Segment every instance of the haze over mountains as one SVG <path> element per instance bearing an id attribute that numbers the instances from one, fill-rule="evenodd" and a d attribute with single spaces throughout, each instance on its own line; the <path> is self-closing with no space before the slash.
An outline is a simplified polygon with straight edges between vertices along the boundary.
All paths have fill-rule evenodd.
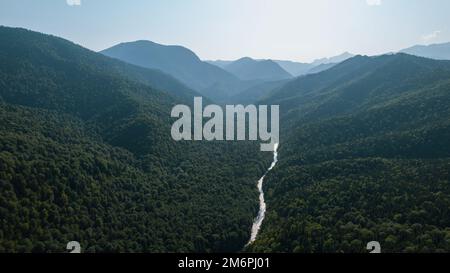
<path id="1" fill-rule="evenodd" d="M 245 57 L 226 65 L 222 68 L 243 80 L 255 80 L 274 81 L 288 79 L 293 77 L 291 75 L 279 66 L 276 62 L 269 60 L 255 60 L 248 57 Z"/>
<path id="2" fill-rule="evenodd" d="M 206 61 L 209 63 L 217 66 L 223 69 L 228 71 L 233 74 L 242 79 L 253 80 L 257 79 L 270 80 L 280 80 L 294 77 L 292 75 L 279 65 L 277 61 L 269 60 L 256 60 L 249 57 L 244 57 L 234 61 L 225 61 L 221 60 L 211 61 Z"/>
<path id="3" fill-rule="evenodd" d="M 219 88 L 223 85 L 228 86 L 238 85 L 239 80 L 237 77 L 217 67 L 200 60 L 195 53 L 185 47 L 177 46 L 167 46 L 148 41 L 137 41 L 135 42 L 123 43 L 104 50 L 101 53 L 107 56 L 122 60 L 142 67 L 157 69 L 174 76 L 188 86 L 206 95 L 214 96 L 208 93 L 208 90 L 212 88 Z"/>
<path id="4" fill-rule="evenodd" d="M 417 45 L 400 51 L 403 53 L 429 58 L 440 60 L 450 60 L 450 43 L 445 43 L 441 44 L 435 44 L 424 46 L 426 45 Z"/>
<path id="5" fill-rule="evenodd" d="M 314 66 L 308 70 L 305 74 L 305 75 L 318 73 L 329 69 L 338 64 L 336 63 L 325 63 Z"/>
<path id="6" fill-rule="evenodd" d="M 353 54 L 346 52 L 336 56 L 328 58 L 323 58 L 315 60 L 311 63 L 305 63 L 297 62 L 286 60 L 264 60 L 267 61 L 272 61 L 276 63 L 284 70 L 291 75 L 295 76 L 295 77 L 312 73 L 316 73 L 325 69 L 316 68 L 325 64 L 327 65 L 322 67 L 326 68 L 332 67 L 332 64 L 336 64 L 354 56 Z M 206 61 L 210 63 L 225 69 L 234 63 L 241 62 L 242 59 L 235 61 L 223 61 L 225 60 Z M 244 60 L 247 58 L 243 58 Z"/>
<path id="7" fill-rule="evenodd" d="M 292 77 L 310 73 L 316 73 L 331 67 L 330 63 L 336 63 L 352 56 L 348 52 L 332 58 L 324 58 L 316 61 L 310 64 L 267 60 L 255 60 L 248 57 L 245 57 L 235 61 L 202 61 L 193 51 L 181 46 L 167 46 L 144 40 L 132 42 L 122 43 L 101 51 L 102 54 L 142 67 L 160 70 L 174 77 L 192 89 L 211 99 L 221 102 L 227 102 L 233 97 L 237 96 L 247 90 L 268 82 L 275 82 L 292 78 Z M 323 67 L 322 64 L 328 64 Z"/>
<path id="8" fill-rule="evenodd" d="M 237 63 L 231 65 L 227 68 L 222 68 L 200 60 L 197 55 L 190 50 L 180 46 L 167 46 L 148 41 L 137 41 L 135 42 L 123 43 L 101 51 L 102 54 L 142 67 L 160 70 L 175 77 L 189 87 L 197 91 L 204 96 L 219 102 L 224 102 L 249 88 L 267 81 L 275 81 L 293 77 L 275 63 L 270 61 L 257 61 L 246 58 Z"/>
<path id="9" fill-rule="evenodd" d="M 294 76 L 298 76 L 302 75 L 307 74 L 310 69 L 314 66 L 310 63 L 304 63 L 291 61 L 281 60 L 273 60 L 277 63 L 284 69 Z"/>
<path id="10" fill-rule="evenodd" d="M 270 93 L 271 89 L 278 87 L 285 80 L 300 76 L 318 73 L 325 71 L 355 55 L 345 52 L 334 57 L 317 59 L 311 63 L 306 63 L 278 60 L 256 60 L 248 57 L 244 57 L 235 61 L 203 61 L 192 51 L 181 46 L 167 46 L 148 41 L 138 41 L 128 43 L 123 43 L 102 51 L 102 54 L 146 68 L 158 69 L 176 78 L 190 88 L 215 101 L 222 103 L 235 102 L 240 97 L 246 102 L 254 102 Z M 417 46 L 400 51 L 415 55 L 439 59 L 447 59 L 449 44 L 427 46 Z"/>

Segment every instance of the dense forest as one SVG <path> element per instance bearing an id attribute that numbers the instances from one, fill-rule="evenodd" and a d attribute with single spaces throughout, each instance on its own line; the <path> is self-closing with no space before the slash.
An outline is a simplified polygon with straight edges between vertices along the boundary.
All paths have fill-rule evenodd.
<path id="1" fill-rule="evenodd" d="M 258 211 L 258 195 L 256 183 L 272 160 L 272 154 L 260 152 L 257 142 L 177 142 L 171 139 L 171 108 L 178 103 L 190 104 L 198 93 L 164 72 L 136 66 L 91 51 L 61 38 L 16 28 L 0 27 L 0 252 L 64 252 L 68 241 L 80 241 L 83 252 L 240 252 L 249 239 L 252 222 Z M 266 175 L 264 185 L 267 213 L 257 240 L 243 251 L 256 252 L 366 252 L 366 243 L 379 240 L 383 252 L 449 252 L 450 245 L 450 61 L 439 61 L 402 54 L 390 54 L 376 57 L 356 56 L 322 72 L 287 80 L 262 84 L 232 98 L 235 103 L 246 103 L 261 97 L 260 105 L 280 105 L 281 140 L 277 166 Z"/>
<path id="2" fill-rule="evenodd" d="M 247 142 L 208 143 L 202 142 L 174 142 L 170 136 L 170 109 L 177 103 L 190 103 L 195 93 L 171 77 L 158 71 L 136 67 L 101 55 L 59 38 L 21 29 L 0 27 L 0 252 L 64 252 L 67 242 L 74 240 L 81 242 L 82 252 L 183 252 L 239 251 L 249 238 L 251 223 L 258 210 L 256 182 L 270 161 L 270 154 L 260 153 L 258 144 Z"/>
<path id="3" fill-rule="evenodd" d="M 279 153 L 279 164 L 268 176 L 265 186 L 268 213 L 259 238 L 247 251 L 278 252 L 367 252 L 366 244 L 371 241 L 379 241 L 383 252 L 449 252 L 450 245 L 450 62 L 425 59 L 404 54 L 375 57 L 357 56 L 321 73 L 300 78 L 287 84 L 280 90 L 272 94 L 265 102 L 279 103 L 282 111 L 282 141 Z"/>

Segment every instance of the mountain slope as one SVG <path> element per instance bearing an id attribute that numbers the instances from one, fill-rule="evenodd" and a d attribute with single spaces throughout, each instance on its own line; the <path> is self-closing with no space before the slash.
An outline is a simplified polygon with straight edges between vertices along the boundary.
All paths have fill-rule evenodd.
<path id="1" fill-rule="evenodd" d="M 280 104 L 282 127 L 281 143 L 278 166 L 267 176 L 265 192 L 268 212 L 259 240 L 248 250 L 252 251 L 301 252 L 366 252 L 365 245 L 370 241 L 379 241 L 383 252 L 448 252 L 450 248 L 450 236 L 448 210 L 450 203 L 450 63 L 401 54 L 376 57 L 356 56 L 324 72 L 303 77 L 289 83 L 264 102 Z"/>
<path id="2" fill-rule="evenodd" d="M 326 64 L 321 64 L 313 67 L 306 72 L 305 74 L 313 74 L 321 72 L 329 69 L 336 65 L 336 63 L 324 63 Z"/>
<path id="3" fill-rule="evenodd" d="M 304 63 L 291 61 L 281 60 L 272 60 L 275 62 L 282 67 L 282 68 L 295 77 L 307 74 L 307 71 L 314 67 L 313 66 L 313 65 L 309 63 Z"/>
<path id="4" fill-rule="evenodd" d="M 259 153 L 259 145 L 245 142 L 232 143 L 178 142 L 172 140 L 170 133 L 171 122 L 170 112 L 173 105 L 192 100 L 175 96 L 173 90 L 160 91 L 143 83 L 151 71 L 120 62 L 83 48 L 63 39 L 26 30 L 0 27 L 0 216 L 0 252 L 63 252 L 68 241 L 78 240 L 86 252 L 129 252 L 236 251 L 242 248 L 249 236 L 252 220 L 257 210 L 257 192 L 254 185 L 270 158 Z M 253 155 L 248 158 L 242 157 L 242 153 Z M 167 86 L 179 84 L 167 82 Z"/>
<path id="5" fill-rule="evenodd" d="M 276 63 L 270 60 L 254 60 L 248 57 L 244 57 L 225 66 L 224 69 L 243 80 L 257 80 L 272 81 L 283 80 L 288 79 L 293 77 L 291 75 L 283 69 Z"/>
<path id="6" fill-rule="evenodd" d="M 315 60 L 312 63 L 313 66 L 317 66 L 322 64 L 339 63 L 349 59 L 355 56 L 354 54 L 347 52 L 345 52 L 339 55 L 327 58 L 323 58 Z"/>
<path id="7" fill-rule="evenodd" d="M 102 54 L 136 65 L 147 68 L 158 69 L 173 76 L 192 88 L 202 93 L 211 96 L 216 96 L 212 90 L 209 94 L 206 90 L 218 85 L 236 85 L 239 81 L 235 76 L 214 65 L 201 61 L 193 52 L 186 48 L 179 46 L 167 46 L 148 41 L 135 41 L 137 42 L 122 43 L 107 49 L 101 51 Z"/>
<path id="8" fill-rule="evenodd" d="M 449 78 L 450 64 L 445 61 L 438 61 L 402 54 L 375 57 L 357 56 L 320 73 L 299 78 L 287 84 L 267 100 L 273 103 L 279 103 L 284 111 L 292 115 L 296 114 L 300 118 L 322 118 L 345 114 L 361 109 L 365 109 L 375 104 L 395 97 L 414 88 L 421 88 Z"/>
<path id="9" fill-rule="evenodd" d="M 250 88 L 246 89 L 234 96 L 228 99 L 229 102 L 237 104 L 245 104 L 243 105 L 251 104 L 255 104 L 260 101 L 264 99 L 274 93 L 279 89 L 291 80 L 280 80 L 278 81 L 265 81 L 250 87 Z"/>
<path id="10" fill-rule="evenodd" d="M 417 45 L 400 51 L 403 53 L 405 53 L 418 56 L 423 57 L 439 60 L 450 60 L 450 43 L 445 43 L 441 44 L 435 44 L 424 46 L 426 45 Z"/>
<path id="11" fill-rule="evenodd" d="M 305 63 L 289 61 L 277 60 L 273 60 L 292 75 L 296 77 L 298 76 L 321 72 L 337 64 L 355 56 L 356 55 L 346 52 L 339 55 L 333 57 L 317 59 L 310 63 Z"/>
<path id="12" fill-rule="evenodd" d="M 209 60 L 206 61 L 206 62 L 213 65 L 217 66 L 223 69 L 226 66 L 232 63 L 233 61 L 216 60 L 215 61 Z"/>

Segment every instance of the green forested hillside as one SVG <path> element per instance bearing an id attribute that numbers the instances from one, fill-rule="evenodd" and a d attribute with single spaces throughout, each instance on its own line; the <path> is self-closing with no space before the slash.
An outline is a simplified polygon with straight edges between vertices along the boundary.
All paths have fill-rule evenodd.
<path id="1" fill-rule="evenodd" d="M 258 208 L 255 183 L 267 167 L 272 155 L 260 152 L 258 143 L 238 142 L 174 142 L 170 135 L 170 109 L 177 103 L 189 104 L 196 93 L 166 74 L 120 62 L 90 51 L 63 39 L 21 29 L 0 27 L 0 252 L 63 252 L 68 241 L 79 240 L 84 252 L 184 252 L 240 251 L 249 238 L 251 225 Z M 264 186 L 267 208 L 266 218 L 256 241 L 247 251 L 276 252 L 366 252 L 365 246 L 368 241 L 380 241 L 383 252 L 441 252 L 450 250 L 450 63 L 400 54 L 375 57 L 357 56 L 320 73 L 297 78 L 270 92 L 265 88 L 263 104 L 280 104 L 281 143 L 278 164 L 267 176 Z"/>
<path id="2" fill-rule="evenodd" d="M 321 73 L 300 77 L 290 82 L 262 102 L 281 104 L 280 108 L 286 115 L 287 122 L 301 121 L 305 122 L 350 114 L 360 111 L 364 111 L 383 103 L 388 103 L 392 99 L 398 99 L 404 92 L 406 97 L 409 93 L 417 92 L 422 89 L 433 88 L 440 82 L 449 80 L 450 70 L 450 61 L 439 61 L 402 54 L 378 56 L 377 57 L 357 56 Z"/>
<path id="3" fill-rule="evenodd" d="M 267 194 L 269 210 L 263 232 L 251 250 L 261 252 L 367 252 L 366 244 L 371 241 L 379 241 L 383 252 L 447 252 L 450 248 L 450 221 L 449 217 L 450 197 L 450 159 L 430 160 L 390 160 L 378 158 L 364 158 L 366 159 L 336 160 L 315 164 L 282 166 L 268 179 Z"/>
<path id="4" fill-rule="evenodd" d="M 450 62 L 430 60 L 402 54 L 377 57 L 355 57 L 325 72 L 297 79 L 274 94 L 267 102 L 280 103 L 282 130 L 279 164 L 269 175 L 266 185 L 268 213 L 260 238 L 250 249 L 254 251 L 343 252 L 366 252 L 365 245 L 370 241 L 380 241 L 383 252 L 429 252 L 450 250 L 450 218 L 448 213 L 450 199 Z"/>
<path id="5" fill-rule="evenodd" d="M 83 251 L 170 252 L 193 251 L 238 251 L 249 238 L 252 220 L 257 211 L 257 193 L 255 184 L 270 158 L 259 152 L 259 145 L 244 142 L 236 143 L 174 142 L 170 135 L 170 107 L 180 102 L 190 102 L 194 93 L 184 93 L 184 87 L 169 77 L 154 71 L 134 67 L 87 50 L 62 39 L 25 30 L 0 27 L 0 38 L 0 252 L 63 252 L 68 241 L 80 241 Z M 181 88 L 167 90 L 163 86 Z"/>

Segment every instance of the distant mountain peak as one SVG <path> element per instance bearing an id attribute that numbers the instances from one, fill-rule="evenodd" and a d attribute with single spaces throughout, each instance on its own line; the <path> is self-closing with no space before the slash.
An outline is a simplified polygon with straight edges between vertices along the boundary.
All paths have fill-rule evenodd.
<path id="1" fill-rule="evenodd" d="M 450 60 L 450 42 L 448 43 L 433 44 L 427 45 L 416 45 L 402 50 L 399 52 L 417 56 L 424 57 L 439 60 Z"/>
<path id="2" fill-rule="evenodd" d="M 102 51 L 101 53 L 110 57 L 116 58 L 129 63 L 147 68 L 157 69 L 171 75 L 190 87 L 204 94 L 203 90 L 222 84 L 227 85 L 234 84 L 239 80 L 234 76 L 228 72 L 218 67 L 202 61 L 199 58 L 194 52 L 189 49 L 182 46 L 172 45 L 163 45 L 151 41 L 141 40 L 132 42 L 122 43 Z"/>

